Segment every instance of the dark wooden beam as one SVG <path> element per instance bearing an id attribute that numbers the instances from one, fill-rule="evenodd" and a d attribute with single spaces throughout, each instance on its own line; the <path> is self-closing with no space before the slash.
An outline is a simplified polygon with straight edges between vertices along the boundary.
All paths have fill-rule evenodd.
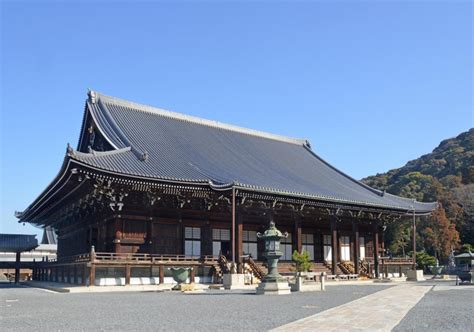
<path id="1" fill-rule="evenodd" d="M 373 242 L 374 250 L 373 248 L 374 262 L 374 267 L 375 277 L 379 279 L 379 239 L 378 224 L 375 220 L 373 223 Z"/>
<path id="2" fill-rule="evenodd" d="M 357 220 L 353 220 L 352 224 L 353 230 L 353 234 L 354 242 L 353 240 L 354 246 L 354 251 L 353 249 L 354 255 L 353 259 L 354 261 L 355 273 L 359 275 L 359 266 L 360 250 L 359 231 L 359 227 L 358 222 Z"/>
<path id="3" fill-rule="evenodd" d="M 302 222 L 301 217 L 299 214 L 295 214 L 294 217 L 294 226 L 293 245 L 293 250 L 295 250 L 299 252 L 297 253 L 301 253 L 302 249 Z"/>
<path id="4" fill-rule="evenodd" d="M 332 239 L 331 243 L 332 247 L 332 274 L 335 275 L 337 274 L 338 252 L 338 248 L 337 241 L 338 243 L 337 226 L 337 218 L 336 216 L 332 216 L 331 221 L 331 231 Z"/>

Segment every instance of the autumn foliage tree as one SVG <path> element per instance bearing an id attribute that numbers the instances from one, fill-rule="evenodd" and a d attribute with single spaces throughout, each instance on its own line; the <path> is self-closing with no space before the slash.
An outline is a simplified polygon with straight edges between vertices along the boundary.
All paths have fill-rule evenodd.
<path id="1" fill-rule="evenodd" d="M 444 209 L 441 205 L 437 210 L 422 223 L 421 228 L 421 235 L 426 249 L 436 257 L 442 261 L 446 260 L 451 252 L 452 249 L 458 248 L 460 240 L 458 231 L 457 231 L 455 226 L 447 217 Z"/>

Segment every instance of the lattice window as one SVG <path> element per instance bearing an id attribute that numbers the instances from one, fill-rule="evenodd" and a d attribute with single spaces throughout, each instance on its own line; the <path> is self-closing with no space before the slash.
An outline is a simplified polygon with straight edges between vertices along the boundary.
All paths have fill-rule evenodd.
<path id="1" fill-rule="evenodd" d="M 184 252 L 186 256 L 195 257 L 199 257 L 201 254 L 201 229 L 198 227 L 185 227 L 185 248 Z"/>
<path id="2" fill-rule="evenodd" d="M 243 250 L 244 254 L 250 254 L 252 258 L 257 259 L 258 255 L 257 242 L 257 238 L 256 231 L 252 231 L 244 230 L 243 233 Z"/>
<path id="3" fill-rule="evenodd" d="M 314 235 L 312 234 L 307 234 L 303 233 L 302 236 L 302 251 L 307 251 L 309 254 L 311 260 L 314 260 Z"/>
<path id="4" fill-rule="evenodd" d="M 324 260 L 329 261 L 333 260 L 332 259 L 332 239 L 331 235 L 323 235 L 323 246 L 324 256 Z"/>

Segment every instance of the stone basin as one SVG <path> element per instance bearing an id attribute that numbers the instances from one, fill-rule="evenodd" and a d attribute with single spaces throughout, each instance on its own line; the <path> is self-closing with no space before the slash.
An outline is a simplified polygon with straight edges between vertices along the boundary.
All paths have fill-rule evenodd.
<path id="1" fill-rule="evenodd" d="M 189 267 L 173 267 L 168 269 L 172 274 L 174 280 L 179 284 L 185 283 L 187 279 L 188 279 L 193 268 Z"/>

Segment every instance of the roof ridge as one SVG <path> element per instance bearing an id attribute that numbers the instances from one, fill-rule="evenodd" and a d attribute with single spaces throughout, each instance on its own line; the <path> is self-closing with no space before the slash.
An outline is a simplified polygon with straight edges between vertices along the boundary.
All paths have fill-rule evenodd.
<path id="1" fill-rule="evenodd" d="M 360 186 L 367 190 L 368 190 L 379 196 L 383 197 L 386 193 L 377 189 L 373 188 L 370 186 L 356 179 L 344 172 L 334 166 L 321 157 L 317 154 L 310 148 L 305 146 L 306 150 L 308 150 L 313 156 L 338 173 L 343 176 Z"/>
<path id="2" fill-rule="evenodd" d="M 131 147 L 129 146 L 127 147 L 126 147 L 114 150 L 107 151 L 103 151 L 89 150 L 92 152 L 83 152 L 75 150 L 71 150 L 73 151 L 67 154 L 74 158 L 75 155 L 86 157 L 97 157 L 106 156 L 124 153 L 125 152 L 131 151 Z"/>
<path id="3" fill-rule="evenodd" d="M 202 118 L 195 116 L 188 115 L 167 110 L 147 105 L 130 101 L 123 99 L 107 95 L 91 90 L 89 93 L 89 97 L 95 104 L 100 98 L 104 101 L 135 109 L 141 111 L 185 121 L 222 129 L 259 137 L 281 141 L 288 143 L 299 145 L 309 145 L 308 140 L 289 137 L 285 136 L 262 131 L 252 129 Z"/>

